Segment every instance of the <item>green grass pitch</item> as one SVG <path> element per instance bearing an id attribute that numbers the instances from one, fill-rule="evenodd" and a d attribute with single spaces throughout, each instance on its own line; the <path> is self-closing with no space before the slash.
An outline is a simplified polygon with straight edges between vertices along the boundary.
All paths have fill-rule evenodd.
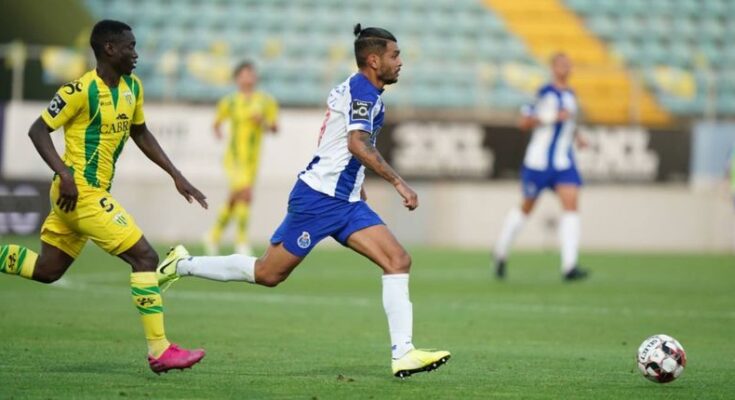
<path id="1" fill-rule="evenodd" d="M 451 350 L 453 358 L 435 373 L 419 374 L 404 381 L 391 377 L 387 325 L 381 302 L 380 271 L 363 258 L 344 249 L 319 247 L 284 284 L 275 289 L 191 279 L 182 280 L 164 295 L 168 337 L 186 347 L 204 346 L 208 353 L 203 362 L 191 370 L 156 376 L 147 368 L 142 330 L 130 297 L 127 266 L 90 244 L 60 284 L 48 287 L 15 277 L 0 276 L 0 398 L 166 399 L 224 398 L 327 399 L 464 399 L 482 398 L 675 399 L 735 398 L 735 290 L 735 258 L 726 255 L 584 254 L 581 261 L 593 271 L 589 282 L 562 284 L 554 252 L 519 253 L 510 259 L 508 279 L 503 283 L 492 280 L 487 252 L 414 248 L 411 293 L 414 309 L 414 339 L 416 346 Z M 638 346 L 649 334 L 668 333 L 684 344 L 690 362 L 681 378 L 667 385 L 652 384 L 640 375 L 633 360 Z M 37 239 L 21 241 L 37 250 Z"/>

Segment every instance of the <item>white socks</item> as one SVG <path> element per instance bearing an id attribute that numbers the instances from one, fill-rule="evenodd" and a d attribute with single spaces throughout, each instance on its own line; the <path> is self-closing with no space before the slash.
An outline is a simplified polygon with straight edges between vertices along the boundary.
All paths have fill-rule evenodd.
<path id="1" fill-rule="evenodd" d="M 191 257 L 180 260 L 177 265 L 177 273 L 181 276 L 195 276 L 218 281 L 246 281 L 251 283 L 255 282 L 254 268 L 257 258 L 238 254 L 234 254 L 229 256 L 213 256 Z"/>
<path id="2" fill-rule="evenodd" d="M 526 215 L 524 215 L 520 208 L 516 207 L 511 209 L 504 222 L 503 228 L 496 244 L 494 255 L 495 259 L 503 260 L 507 259 L 508 253 L 515 237 L 523 226 L 526 220 Z"/>
<path id="3" fill-rule="evenodd" d="M 412 303 L 410 302 L 408 286 L 409 274 L 393 274 L 382 276 L 383 286 L 383 305 L 387 316 L 391 341 L 392 358 L 396 360 L 415 348 L 412 343 L 412 326 L 413 320 L 412 307 Z"/>
<path id="4" fill-rule="evenodd" d="M 560 220 L 559 228 L 559 232 L 561 244 L 561 263 L 562 273 L 566 274 L 567 273 L 577 266 L 578 258 L 578 252 L 580 237 L 580 220 L 577 212 L 564 212 Z"/>

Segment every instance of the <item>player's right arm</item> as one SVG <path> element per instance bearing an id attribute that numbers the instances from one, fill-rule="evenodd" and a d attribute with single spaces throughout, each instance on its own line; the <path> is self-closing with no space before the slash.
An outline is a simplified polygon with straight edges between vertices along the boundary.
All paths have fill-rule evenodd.
<path id="1" fill-rule="evenodd" d="M 75 210 L 78 195 L 78 191 L 72 174 L 56 150 L 49 134 L 56 130 L 75 117 L 84 104 L 81 82 L 75 81 L 64 85 L 56 92 L 47 109 L 43 111 L 41 115 L 31 126 L 28 134 L 38 153 L 50 168 L 59 176 L 60 182 L 57 204 L 61 210 L 67 212 Z"/>
<path id="2" fill-rule="evenodd" d="M 78 196 L 78 191 L 72 174 L 62 160 L 55 148 L 51 139 L 50 134 L 54 130 L 45 123 L 40 116 L 31 126 L 28 134 L 36 149 L 48 166 L 58 175 L 60 180 L 59 193 L 59 197 L 56 203 L 60 209 L 66 212 L 72 211 L 75 209 Z"/>
<path id="3" fill-rule="evenodd" d="M 416 193 L 384 159 L 372 142 L 371 133 L 361 130 L 353 130 L 348 133 L 348 150 L 365 166 L 373 171 L 394 186 L 399 194 L 404 200 L 404 206 L 411 210 L 413 210 L 418 207 L 418 197 Z"/>
<path id="4" fill-rule="evenodd" d="M 217 139 L 222 139 L 224 135 L 223 136 L 222 129 L 222 124 L 225 120 L 231 116 L 230 110 L 231 106 L 231 100 L 230 96 L 226 96 L 219 101 L 217 105 L 217 109 L 214 123 L 213 124 L 213 130 L 214 134 Z"/>

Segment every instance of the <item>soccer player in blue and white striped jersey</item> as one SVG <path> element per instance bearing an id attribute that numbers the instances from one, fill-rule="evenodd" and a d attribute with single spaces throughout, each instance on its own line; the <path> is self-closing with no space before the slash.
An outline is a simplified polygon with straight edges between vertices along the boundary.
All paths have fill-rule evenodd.
<path id="1" fill-rule="evenodd" d="M 392 347 L 392 370 L 394 375 L 402 378 L 417 372 L 430 371 L 444 364 L 451 357 L 448 351 L 427 351 L 415 349 L 412 342 L 412 305 L 409 298 L 408 284 L 411 258 L 380 218 L 365 202 L 366 197 L 362 186 L 366 167 L 393 185 L 409 211 L 418 207 L 418 196 L 381 156 L 374 145 L 384 121 L 385 108 L 381 97 L 384 87 L 397 82 L 402 63 L 396 38 L 387 30 L 380 28 L 363 28 L 358 24 L 355 28 L 355 55 L 359 71 L 333 89 L 328 96 L 326 117 L 320 133 L 318 148 L 312 160 L 300 174 L 289 198 L 287 215 L 272 237 L 270 246 L 261 258 L 236 255 L 221 257 L 191 257 L 181 245 L 174 248 L 158 268 L 159 281 L 164 289 L 181 276 L 195 276 L 221 281 L 244 281 L 272 287 L 283 281 L 321 240 L 329 236 L 373 261 L 383 270 L 383 304 L 387 316 Z"/>
<path id="2" fill-rule="evenodd" d="M 505 276 L 508 253 L 514 239 L 523 226 L 543 190 L 548 188 L 555 191 L 561 202 L 563 213 L 559 225 L 559 232 L 561 243 L 561 269 L 564 280 L 575 280 L 585 278 L 588 273 L 578 267 L 578 250 L 580 238 L 580 222 L 577 210 L 579 190 L 583 183 L 575 164 L 573 148 L 576 136 L 576 118 L 578 111 L 576 96 L 569 86 L 568 81 L 572 65 L 568 57 L 562 53 L 556 53 L 551 60 L 552 82 L 540 88 L 534 105 L 523 109 L 521 129 L 533 129 L 532 136 L 526 150 L 521 174 L 523 198 L 521 206 L 510 211 L 506 218 L 494 252 L 495 271 L 497 278 L 501 279 Z"/>

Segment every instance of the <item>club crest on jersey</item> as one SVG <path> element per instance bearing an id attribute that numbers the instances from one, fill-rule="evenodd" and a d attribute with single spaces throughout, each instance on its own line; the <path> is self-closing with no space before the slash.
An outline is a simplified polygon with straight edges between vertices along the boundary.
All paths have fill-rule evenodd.
<path id="1" fill-rule="evenodd" d="M 125 91 L 123 94 L 124 97 L 129 105 L 133 106 L 133 94 L 129 91 Z"/>
<path id="2" fill-rule="evenodd" d="M 535 183 L 531 182 L 527 182 L 525 185 L 525 194 L 530 197 L 534 197 L 536 196 L 538 192 L 538 188 Z"/>
<path id="3" fill-rule="evenodd" d="M 52 99 L 47 109 L 50 115 L 55 118 L 63 109 L 67 104 L 61 97 L 58 92 Z"/>
<path id="4" fill-rule="evenodd" d="M 353 100 L 351 106 L 351 117 L 352 121 L 357 120 L 369 121 L 369 110 L 373 103 L 371 102 L 360 100 Z"/>
<path id="5" fill-rule="evenodd" d="M 303 231 L 301 235 L 297 240 L 297 244 L 300 248 L 304 249 L 308 248 L 311 244 L 311 240 L 309 232 Z"/>
<path id="6" fill-rule="evenodd" d="M 125 216 L 120 212 L 115 215 L 113 219 L 115 223 L 121 226 L 126 226 L 127 224 L 127 220 Z"/>

